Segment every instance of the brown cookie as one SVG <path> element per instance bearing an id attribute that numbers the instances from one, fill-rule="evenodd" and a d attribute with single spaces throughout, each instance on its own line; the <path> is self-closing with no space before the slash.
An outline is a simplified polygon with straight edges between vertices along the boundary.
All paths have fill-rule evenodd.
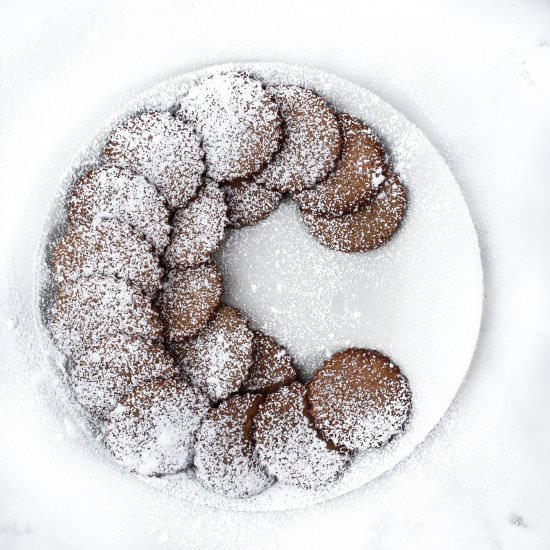
<path id="1" fill-rule="evenodd" d="M 289 386 L 284 386 L 274 393 L 268 395 L 264 403 L 260 404 L 257 414 L 254 418 L 256 449 L 261 463 L 271 475 L 275 476 L 282 483 L 312 489 L 334 481 L 340 476 L 349 464 L 350 451 L 327 444 L 316 431 L 306 413 L 307 407 L 305 387 L 296 382 Z"/>
<path id="2" fill-rule="evenodd" d="M 105 436 L 105 444 L 120 464 L 126 468 L 143 475 L 163 475 L 176 473 L 188 467 L 192 460 L 195 436 L 203 417 L 209 408 L 207 399 L 196 389 L 181 381 L 161 379 L 158 378 L 138 386 L 125 396 L 111 413 Z"/>
<path id="3" fill-rule="evenodd" d="M 69 223 L 74 225 L 90 222 L 97 218 L 116 218 L 133 226 L 145 236 L 157 251 L 163 250 L 169 242 L 169 211 L 165 201 L 156 188 L 142 176 L 127 168 L 105 165 L 89 171 L 76 181 L 71 190 L 71 196 L 68 203 L 68 215 Z"/>
<path id="4" fill-rule="evenodd" d="M 379 186 L 383 183 L 387 169 L 385 158 L 385 152 L 372 130 L 358 120 L 347 114 L 337 115 L 343 139 L 342 153 L 334 169 L 323 182 L 311 189 L 307 189 L 293 196 L 302 210 L 318 215 L 331 216 L 339 216 L 353 211 L 375 198 Z"/>
<path id="5" fill-rule="evenodd" d="M 394 436 L 402 430 L 409 417 L 411 409 L 411 394 L 407 380 L 398 367 L 387 357 L 374 350 L 362 349 L 349 349 L 334 355 L 317 371 L 308 386 L 308 396 L 315 425 L 324 436 L 335 444 L 345 446 L 350 449 L 367 449 L 384 445 Z"/>
<path id="6" fill-rule="evenodd" d="M 336 117 L 325 101 L 312 91 L 293 85 L 272 86 L 269 90 L 279 107 L 284 121 L 284 138 L 281 148 L 274 156 L 272 160 L 255 179 L 256 183 L 281 193 L 290 192 L 295 193 L 307 188 L 314 187 L 319 181 L 323 180 L 334 166 L 341 150 L 341 137 Z"/>
<path id="7" fill-rule="evenodd" d="M 127 280 L 150 295 L 160 290 L 163 271 L 151 245 L 140 232 L 129 225 L 116 219 L 106 219 L 69 227 L 63 238 L 52 251 L 50 266 L 55 279 L 62 283 L 76 280 L 93 274 L 111 276 Z"/>
<path id="8" fill-rule="evenodd" d="M 176 352 L 183 373 L 193 385 L 200 389 L 214 402 L 227 397 L 238 390 L 250 371 L 252 364 L 252 349 L 253 333 L 248 327 L 247 321 L 237 309 L 223 305 L 217 311 L 215 317 L 194 337 L 177 346 Z"/>
<path id="9" fill-rule="evenodd" d="M 166 325 L 167 336 L 170 341 L 181 341 L 197 333 L 201 328 L 205 327 L 219 305 L 221 296 L 223 292 L 222 277 L 217 268 L 211 261 L 194 268 L 178 269 L 170 271 L 166 281 L 159 297 L 159 301 L 162 317 Z"/>
<path id="10" fill-rule="evenodd" d="M 158 341 L 162 340 L 162 327 L 157 313 L 153 308 L 150 301 L 140 290 L 121 279 L 94 275 L 77 281 L 60 285 L 54 306 L 52 307 L 49 327 L 56 346 L 63 352 L 71 356 L 101 340 L 106 336 L 120 333 L 132 336 L 140 336 L 148 340 Z"/>
<path id="11" fill-rule="evenodd" d="M 118 401 L 134 387 L 156 377 L 177 377 L 179 370 L 170 355 L 157 345 L 137 337 L 128 337 L 119 334 L 114 336 L 107 336 L 71 359 L 68 375 L 75 398 L 90 414 L 104 420 L 115 407 Z"/>
<path id="12" fill-rule="evenodd" d="M 246 380 L 243 382 L 242 389 L 247 392 L 271 393 L 283 386 L 288 385 L 296 380 L 296 372 L 294 368 L 292 359 L 284 347 L 277 343 L 275 339 L 258 331 L 254 331 L 253 350 L 253 366 Z"/>
<path id="13" fill-rule="evenodd" d="M 216 493 L 233 498 L 249 497 L 261 492 L 271 485 L 274 480 L 261 466 L 252 439 L 252 421 L 262 397 L 258 395 L 235 395 L 221 403 L 219 407 L 208 412 L 197 434 L 194 462 L 197 479 L 206 487 Z"/>
<path id="14" fill-rule="evenodd" d="M 236 228 L 253 225 L 266 218 L 272 211 L 276 209 L 282 198 L 282 194 L 276 191 L 270 190 L 256 183 L 253 177 L 246 179 L 238 179 L 222 186 L 228 208 L 228 221 L 230 226 Z"/>
<path id="15" fill-rule="evenodd" d="M 223 192 L 216 183 L 210 181 L 200 190 L 198 195 L 184 208 L 177 210 L 172 220 L 173 230 L 171 241 L 165 252 L 165 262 L 170 267 L 194 267 L 208 260 L 210 256 L 216 249 L 223 238 L 227 219 L 227 208 Z"/>
<path id="16" fill-rule="evenodd" d="M 322 244 L 334 250 L 346 252 L 363 252 L 377 248 L 389 240 L 398 230 L 407 208 L 407 194 L 405 186 L 401 184 L 397 176 L 393 174 L 386 179 L 373 202 L 362 207 L 355 212 L 338 217 L 330 218 L 309 213 L 303 213 L 304 222 L 311 234 L 317 238 Z"/>
<path id="17" fill-rule="evenodd" d="M 149 111 L 136 114 L 118 125 L 112 132 L 104 149 L 104 156 L 108 161 L 118 165 L 132 167 L 145 176 L 156 186 L 172 208 L 184 207 L 194 195 L 202 182 L 202 175 L 205 169 L 202 147 L 194 125 L 168 112 Z"/>
<path id="18" fill-rule="evenodd" d="M 224 74 L 217 74 L 205 79 L 191 89 L 182 102 L 181 115 L 195 121 L 202 136 L 206 159 L 208 176 L 218 182 L 244 177 L 259 171 L 271 158 L 274 152 L 278 150 L 282 134 L 280 117 L 275 103 L 259 82 L 246 74 L 237 71 Z"/>

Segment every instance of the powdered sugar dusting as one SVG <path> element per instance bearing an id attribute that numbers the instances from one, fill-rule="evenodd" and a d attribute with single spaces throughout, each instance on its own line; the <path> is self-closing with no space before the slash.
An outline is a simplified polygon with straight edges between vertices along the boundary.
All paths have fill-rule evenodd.
<path id="1" fill-rule="evenodd" d="M 311 404 L 311 413 L 315 420 L 315 425 L 327 439 L 338 445 L 342 445 L 350 449 L 367 449 L 384 445 L 393 437 L 401 432 L 410 415 L 411 407 L 411 393 L 406 379 L 400 372 L 399 368 L 392 364 L 388 358 L 373 350 L 350 349 L 335 355 L 318 370 L 308 388 L 308 397 Z"/>
<path id="2" fill-rule="evenodd" d="M 223 305 L 216 313 L 215 318 L 201 331 L 193 338 L 178 347 L 178 354 L 181 361 L 181 366 L 184 373 L 194 385 L 200 389 L 213 401 L 227 398 L 230 394 L 238 390 L 251 369 L 253 359 L 252 354 L 253 333 L 248 327 L 247 322 L 236 309 Z"/>
<path id="3" fill-rule="evenodd" d="M 255 182 L 254 177 L 247 180 L 236 180 L 222 187 L 228 207 L 228 220 L 230 225 L 235 228 L 252 225 L 260 221 L 269 215 L 278 205 L 282 198 L 282 194 L 276 191 L 269 190 Z"/>
<path id="4" fill-rule="evenodd" d="M 204 154 L 200 145 L 200 139 L 193 124 L 173 115 L 168 112 L 151 111 L 135 115 L 122 123 L 113 131 L 104 151 L 105 157 L 110 161 L 120 165 L 134 167 L 156 185 L 171 207 L 183 207 L 193 197 L 201 183 L 201 177 L 205 169 L 203 158 Z"/>
<path id="5" fill-rule="evenodd" d="M 217 493 L 234 498 L 250 497 L 263 491 L 275 481 L 261 466 L 250 433 L 250 424 L 261 397 L 249 395 L 237 395 L 224 402 L 216 409 L 210 409 L 198 431 L 194 462 L 197 478 L 205 487 Z"/>
<path id="6" fill-rule="evenodd" d="M 280 482 L 309 489 L 319 487 L 337 479 L 348 465 L 350 456 L 348 451 L 329 448 L 312 427 L 304 411 L 306 407 L 305 396 L 305 389 L 300 383 L 294 383 L 290 386 L 284 387 L 267 397 L 265 402 L 259 406 L 258 415 L 254 419 L 256 447 L 261 462 L 270 474 L 275 475 Z"/>
<path id="7" fill-rule="evenodd" d="M 195 389 L 182 382 L 157 379 L 137 387 L 124 398 L 120 402 L 111 414 L 105 437 L 105 443 L 115 457 L 124 467 L 143 475 L 166 474 L 175 473 L 187 467 L 192 460 L 195 435 L 200 425 L 201 419 L 208 410 L 207 400 Z"/>
<path id="8" fill-rule="evenodd" d="M 334 166 L 341 149 L 341 136 L 336 118 L 324 100 L 317 96 L 313 91 L 296 86 L 284 86 L 269 87 L 270 92 L 279 106 L 285 125 L 285 138 L 280 150 L 274 157 L 272 161 L 255 180 L 258 184 L 280 192 L 296 192 L 312 187 L 326 176 Z"/>
<path id="9" fill-rule="evenodd" d="M 77 400 L 87 411 L 101 419 L 106 419 L 119 400 L 134 387 L 156 377 L 175 377 L 179 372 L 173 360 L 161 347 L 137 337 L 128 337 L 121 334 L 112 336 L 107 336 L 84 350 L 70 360 L 68 372 L 72 390 Z"/>
<path id="10" fill-rule="evenodd" d="M 227 208 L 223 193 L 215 182 L 208 181 L 196 197 L 185 208 L 177 210 L 172 220 L 173 232 L 170 244 L 166 250 L 164 259 L 167 265 L 172 268 L 177 267 L 193 267 L 205 262 L 218 246 L 224 235 L 227 218 Z"/>
<path id="11" fill-rule="evenodd" d="M 157 312 L 152 307 L 150 302 L 140 290 L 119 279 L 94 275 L 74 282 L 61 285 L 58 292 L 56 301 L 52 309 L 50 326 L 51 334 L 58 348 L 69 356 L 98 341 L 105 336 L 118 333 L 140 336 L 153 340 L 161 340 L 161 327 Z"/>
<path id="12" fill-rule="evenodd" d="M 128 280 L 148 294 L 155 294 L 160 288 L 163 271 L 151 246 L 136 229 L 116 219 L 98 219 L 93 222 L 70 227 L 61 241 L 53 250 L 51 260 L 51 268 L 55 278 L 59 282 L 75 281 L 80 277 L 92 275 L 109 275 Z"/>
<path id="13" fill-rule="evenodd" d="M 73 223 L 82 223 L 89 222 L 97 218 L 117 218 L 130 224 L 143 233 L 157 250 L 163 250 L 169 241 L 169 213 L 164 200 L 153 185 L 149 184 L 145 178 L 135 173 L 130 169 L 107 165 L 103 165 L 98 168 L 89 171 L 74 184 L 68 206 L 68 218 Z"/>
<path id="14" fill-rule="evenodd" d="M 196 122 L 203 139 L 203 144 L 206 155 L 208 176 L 218 182 L 247 176 L 260 170 L 278 148 L 281 135 L 281 121 L 275 104 L 263 88 L 260 82 L 242 73 L 231 73 L 217 74 L 205 79 L 190 90 L 187 96 L 182 100 L 181 113 Z"/>

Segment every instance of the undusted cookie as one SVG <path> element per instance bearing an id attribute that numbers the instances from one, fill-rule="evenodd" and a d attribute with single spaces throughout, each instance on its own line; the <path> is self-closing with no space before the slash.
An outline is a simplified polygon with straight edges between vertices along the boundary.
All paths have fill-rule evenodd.
<path id="1" fill-rule="evenodd" d="M 152 308 L 150 300 L 138 289 L 121 279 L 94 275 L 77 281 L 60 285 L 55 302 L 51 312 L 50 330 L 58 349 L 70 356 L 94 344 L 106 336 L 119 333 L 140 336 L 149 340 L 159 341 L 162 337 L 162 327 L 157 312 Z"/>
<path id="2" fill-rule="evenodd" d="M 223 305 L 218 310 L 212 321 L 194 337 L 178 346 L 177 353 L 183 373 L 193 385 L 199 388 L 214 402 L 226 398 L 232 393 L 237 391 L 249 373 L 252 365 L 252 349 L 253 333 L 249 328 L 246 320 L 237 309 Z"/>
<path id="3" fill-rule="evenodd" d="M 252 439 L 252 419 L 262 398 L 260 395 L 237 395 L 221 403 L 219 407 L 208 412 L 197 434 L 194 463 L 198 480 L 207 488 L 219 494 L 234 498 L 250 497 L 261 492 L 271 485 L 274 480 L 261 466 Z"/>
<path id="4" fill-rule="evenodd" d="M 294 368 L 292 359 L 284 347 L 277 343 L 275 339 L 259 331 L 255 331 L 253 343 L 253 365 L 249 375 L 242 385 L 243 391 L 252 392 L 271 393 L 283 386 L 288 385 L 296 380 L 296 372 Z"/>
<path id="5" fill-rule="evenodd" d="M 104 150 L 104 155 L 110 162 L 124 166 L 131 166 L 144 175 L 157 187 L 172 208 L 184 207 L 195 194 L 200 185 L 205 166 L 203 158 L 204 154 L 194 124 L 166 112 L 150 111 L 137 114 L 118 125 L 111 134 Z"/>
<path id="6" fill-rule="evenodd" d="M 170 271 L 159 298 L 159 302 L 163 319 L 167 326 L 167 335 L 169 340 L 176 341 L 181 341 L 195 334 L 208 323 L 218 306 L 223 292 L 222 277 L 217 268 L 211 261 L 195 268 L 177 269 Z"/>
<path id="7" fill-rule="evenodd" d="M 304 213 L 303 220 L 311 234 L 317 238 L 322 244 L 334 250 L 346 252 L 362 252 L 375 249 L 389 240 L 399 228 L 406 211 L 407 203 L 407 194 L 406 189 L 400 182 L 396 175 L 392 174 L 386 180 L 373 202 L 362 207 L 355 212 L 338 217 L 332 218 Z"/>
<path id="8" fill-rule="evenodd" d="M 156 377 L 174 377 L 180 372 L 170 355 L 157 345 L 137 337 L 129 337 L 120 334 L 113 336 L 107 336 L 71 359 L 68 375 L 73 392 L 77 401 L 91 414 L 101 419 L 106 419 L 119 400 L 134 387 Z"/>
<path id="9" fill-rule="evenodd" d="M 272 86 L 269 91 L 279 106 L 284 122 L 284 138 L 281 148 L 274 156 L 272 160 L 255 179 L 257 183 L 275 191 L 295 193 L 304 189 L 313 187 L 327 176 L 328 172 L 333 168 L 341 150 L 341 137 L 336 117 L 324 100 L 310 90 L 292 85 Z"/>
<path id="10" fill-rule="evenodd" d="M 168 223 L 169 219 L 169 212 L 164 199 L 159 193 L 157 189 L 142 176 L 127 168 L 105 165 L 89 171 L 76 181 L 71 190 L 71 195 L 68 205 L 68 218 L 70 223 L 74 225 L 89 222 L 97 218 L 116 218 L 133 226 L 141 232 L 157 250 L 163 250 L 169 241 L 170 227 Z"/>
<path id="11" fill-rule="evenodd" d="M 151 245 L 139 231 L 116 219 L 107 219 L 76 226 L 70 226 L 63 238 L 51 252 L 51 269 L 55 279 L 59 282 L 75 281 L 82 277 L 94 274 L 101 275 L 109 275 L 128 280 L 148 294 L 153 294 L 160 289 L 163 271 L 159 264 L 158 258 L 154 253 Z"/>
<path id="12" fill-rule="evenodd" d="M 276 476 L 280 482 L 309 489 L 318 487 L 336 480 L 343 472 L 349 463 L 350 451 L 327 444 L 314 429 L 306 413 L 305 387 L 296 382 L 288 386 L 284 386 L 274 393 L 268 395 L 264 403 L 260 404 L 258 412 L 254 419 L 256 447 L 260 461 L 271 475 Z"/>
<path id="13" fill-rule="evenodd" d="M 219 182 L 247 176 L 258 171 L 267 163 L 278 148 L 282 134 L 281 123 L 276 104 L 258 81 L 243 73 L 232 72 L 210 76 L 192 88 L 182 102 L 181 111 L 183 115 L 196 122 L 199 131 L 202 135 L 206 159 L 208 176 Z"/>
<path id="14" fill-rule="evenodd" d="M 367 449 L 384 445 L 394 436 L 402 430 L 409 417 L 411 409 L 411 394 L 407 380 L 396 365 L 387 357 L 374 350 L 362 349 L 349 349 L 334 355 L 315 374 L 308 388 L 308 395 L 315 424 L 323 435 L 337 445 L 343 445 L 350 449 Z"/>
<path id="15" fill-rule="evenodd" d="M 193 267 L 205 262 L 216 249 L 223 238 L 227 219 L 227 206 L 224 199 L 224 194 L 217 184 L 210 181 L 200 190 L 198 195 L 184 208 L 177 210 L 172 221 L 173 229 L 172 238 L 165 254 L 165 262 L 170 267 Z"/>
<path id="16" fill-rule="evenodd" d="M 241 178 L 222 186 L 227 204 L 228 208 L 228 217 L 229 225 L 235 228 L 253 225 L 265 218 L 277 207 L 282 198 L 282 194 L 276 191 L 270 190 L 256 183 L 253 177 L 248 179 Z"/>
<path id="17" fill-rule="evenodd" d="M 143 475 L 163 475 L 176 473 L 188 467 L 192 460 L 195 435 L 208 408 L 208 401 L 198 390 L 181 381 L 158 379 L 154 379 L 135 388 L 123 398 L 111 414 L 105 437 L 105 444 L 118 462 L 128 469 Z"/>
<path id="18" fill-rule="evenodd" d="M 312 189 L 307 189 L 295 195 L 295 199 L 303 210 L 317 215 L 338 216 L 351 212 L 373 199 L 376 195 L 379 186 L 383 183 L 387 169 L 385 158 L 385 152 L 372 130 L 358 120 L 347 114 L 337 115 L 343 138 L 342 153 L 334 169 L 325 180 Z"/>

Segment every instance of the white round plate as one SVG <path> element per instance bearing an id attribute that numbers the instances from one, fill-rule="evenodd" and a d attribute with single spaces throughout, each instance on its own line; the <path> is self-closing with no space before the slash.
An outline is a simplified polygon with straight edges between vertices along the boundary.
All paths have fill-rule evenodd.
<path id="1" fill-rule="evenodd" d="M 128 114 L 144 108 L 170 108 L 177 104 L 196 80 L 220 71 L 244 69 L 269 84 L 296 83 L 313 89 L 329 101 L 334 108 L 355 115 L 374 129 L 382 139 L 395 167 L 409 191 L 409 208 L 401 229 L 390 242 L 378 250 L 363 254 L 346 254 L 326 249 L 307 233 L 296 205 L 287 200 L 266 220 L 253 227 L 230 231 L 216 257 L 224 275 L 225 301 L 242 309 L 254 325 L 275 337 L 288 348 L 307 377 L 332 353 L 350 346 L 373 347 L 392 357 L 409 379 L 413 395 L 413 413 L 405 432 L 383 449 L 359 454 L 341 480 L 314 492 L 277 484 L 254 498 L 239 500 L 224 499 L 203 489 L 189 473 L 159 478 L 134 478 L 187 501 L 208 506 L 255 511 L 297 508 L 332 499 L 362 486 L 393 467 L 423 441 L 447 410 L 468 369 L 477 341 L 482 309 L 482 272 L 476 232 L 461 191 L 444 160 L 420 130 L 375 94 L 354 84 L 317 70 L 279 64 L 247 63 L 211 67 L 166 81 L 141 95 L 113 118 L 100 136 L 89 136 L 90 146 L 79 156 L 64 184 L 63 190 L 82 166 L 95 162 L 107 130 Z M 44 244 L 63 220 L 63 192 L 55 202 L 46 225 Z M 82 439 L 95 447 L 97 460 L 111 460 L 91 434 Z M 54 353 L 39 321 L 35 326 L 48 353 Z M 37 296 L 47 287 L 47 278 L 40 268 Z M 82 425 L 82 411 L 70 404 L 74 415 L 80 415 L 77 425 Z M 64 399 L 71 401 L 67 389 Z"/>

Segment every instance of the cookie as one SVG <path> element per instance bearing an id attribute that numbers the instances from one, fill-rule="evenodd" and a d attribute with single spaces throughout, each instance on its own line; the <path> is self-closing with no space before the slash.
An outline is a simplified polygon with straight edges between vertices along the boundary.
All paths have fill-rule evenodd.
<path id="1" fill-rule="evenodd" d="M 303 219 L 310 233 L 324 245 L 334 250 L 346 252 L 363 252 L 375 249 L 388 241 L 398 230 L 407 208 L 407 194 L 405 186 L 401 184 L 397 176 L 392 173 L 381 186 L 379 192 L 373 202 L 362 207 L 355 212 L 344 215 L 340 217 L 330 218 L 309 213 L 303 213 Z"/>
<path id="2" fill-rule="evenodd" d="M 208 176 L 218 182 L 244 177 L 257 172 L 270 160 L 274 152 L 278 150 L 282 135 L 281 121 L 276 104 L 264 89 L 261 83 L 246 74 L 238 72 L 231 72 L 211 76 L 190 89 L 181 106 L 181 115 L 194 121 L 202 135 L 203 145 L 205 151 Z"/>
<path id="3" fill-rule="evenodd" d="M 237 391 L 249 373 L 252 365 L 252 351 L 253 333 L 248 327 L 247 321 L 237 309 L 223 305 L 217 311 L 215 317 L 194 337 L 177 346 L 177 354 L 182 372 L 192 384 L 200 389 L 214 402 L 225 399 L 231 394 Z"/>
<path id="4" fill-rule="evenodd" d="M 204 156 L 199 137 L 193 124 L 167 112 L 150 111 L 136 114 L 121 123 L 113 130 L 104 149 L 104 157 L 113 164 L 132 167 L 145 176 L 156 186 L 172 208 L 184 207 L 195 194 L 202 182 L 202 175 L 205 169 Z"/>
<path id="5" fill-rule="evenodd" d="M 71 190 L 71 194 L 68 204 L 68 219 L 70 224 L 75 225 L 86 223 L 98 218 L 116 218 L 133 226 L 145 236 L 157 251 L 163 250 L 169 242 L 169 211 L 165 201 L 156 188 L 142 176 L 127 168 L 105 165 L 88 171 L 76 181 Z"/>
<path id="6" fill-rule="evenodd" d="M 213 182 L 207 182 L 196 197 L 184 208 L 177 210 L 172 220 L 173 230 L 171 242 L 165 253 L 165 262 L 170 267 L 193 267 L 205 262 L 216 249 L 223 238 L 227 219 L 227 208 L 222 190 Z"/>
<path id="7" fill-rule="evenodd" d="M 324 436 L 335 444 L 344 446 L 350 449 L 364 450 L 385 445 L 388 441 L 402 430 L 410 415 L 411 409 L 411 393 L 407 380 L 398 367 L 387 357 L 374 350 L 362 349 L 349 349 L 332 356 L 315 374 L 308 387 L 308 396 L 315 425 Z"/>
<path id="8" fill-rule="evenodd" d="M 241 498 L 253 496 L 263 491 L 273 483 L 274 479 L 261 467 L 252 438 L 252 419 L 262 398 L 260 395 L 235 395 L 216 408 L 208 411 L 197 434 L 194 462 L 197 478 L 202 485 L 214 492 L 232 498 Z"/>
<path id="9" fill-rule="evenodd" d="M 148 294 L 154 294 L 160 289 L 163 272 L 150 244 L 141 233 L 127 224 L 115 219 L 106 219 L 69 227 L 67 232 L 53 250 L 51 256 L 50 267 L 56 281 L 62 283 L 76 280 L 82 277 L 94 274 L 112 276 L 127 280 Z"/>
<path id="10" fill-rule="evenodd" d="M 338 479 L 349 464 L 350 454 L 346 449 L 334 447 L 323 440 L 314 428 L 306 413 L 307 405 L 305 397 L 305 387 L 295 382 L 289 386 L 285 386 L 266 397 L 265 402 L 260 405 L 253 422 L 256 448 L 261 463 L 271 475 L 275 476 L 282 483 L 310 489 L 319 487 Z"/>
<path id="11" fill-rule="evenodd" d="M 266 218 L 272 211 L 276 209 L 282 198 L 282 194 L 276 191 L 269 190 L 255 182 L 254 177 L 246 179 L 241 178 L 222 186 L 224 192 L 228 210 L 228 221 L 230 226 L 236 228 L 253 225 Z"/>
<path id="12" fill-rule="evenodd" d="M 247 378 L 243 383 L 242 390 L 249 392 L 271 393 L 283 386 L 288 385 L 296 380 L 296 372 L 294 368 L 292 359 L 284 347 L 277 343 L 275 339 L 258 331 L 254 331 L 253 350 L 253 366 Z"/>
<path id="13" fill-rule="evenodd" d="M 123 398 L 112 412 L 105 432 L 105 444 L 119 463 L 126 468 L 143 475 L 160 475 L 173 474 L 183 470 L 191 464 L 196 433 L 203 417 L 209 408 L 207 399 L 196 389 L 181 381 L 160 379 L 158 378 L 138 386 Z"/>
<path id="14" fill-rule="evenodd" d="M 159 297 L 159 301 L 162 318 L 166 325 L 168 339 L 172 341 L 180 341 L 192 336 L 205 327 L 219 305 L 221 296 L 223 292 L 222 277 L 217 268 L 211 261 L 194 268 L 178 269 L 170 271 Z"/>
<path id="15" fill-rule="evenodd" d="M 107 336 L 71 359 L 68 374 L 72 390 L 77 401 L 93 416 L 105 420 L 121 398 L 130 392 L 132 388 L 156 377 L 177 377 L 179 370 L 170 355 L 157 345 L 137 337 L 128 337 L 119 334 L 114 336 Z"/>
<path id="16" fill-rule="evenodd" d="M 153 308 L 150 301 L 140 290 L 121 279 L 94 275 L 73 282 L 60 285 L 55 302 L 52 308 L 49 326 L 53 340 L 60 350 L 70 356 L 97 342 L 107 335 L 120 334 L 140 336 L 148 340 L 158 341 L 162 340 L 162 327 L 157 313 Z"/>
<path id="17" fill-rule="evenodd" d="M 255 179 L 256 183 L 282 193 L 289 192 L 296 193 L 304 189 L 314 187 L 319 181 L 323 180 L 334 166 L 341 151 L 341 138 L 337 119 L 325 101 L 312 91 L 298 86 L 290 85 L 280 85 L 268 89 L 277 103 L 284 121 L 284 139 L 280 149 L 274 156 L 272 160 Z"/>
<path id="18" fill-rule="evenodd" d="M 385 152 L 372 130 L 357 119 L 347 114 L 337 114 L 342 136 L 342 152 L 335 168 L 324 181 L 312 189 L 307 189 L 295 195 L 294 198 L 302 210 L 318 215 L 331 216 L 339 216 L 353 211 L 375 198 L 379 186 L 383 183 L 387 169 Z"/>

